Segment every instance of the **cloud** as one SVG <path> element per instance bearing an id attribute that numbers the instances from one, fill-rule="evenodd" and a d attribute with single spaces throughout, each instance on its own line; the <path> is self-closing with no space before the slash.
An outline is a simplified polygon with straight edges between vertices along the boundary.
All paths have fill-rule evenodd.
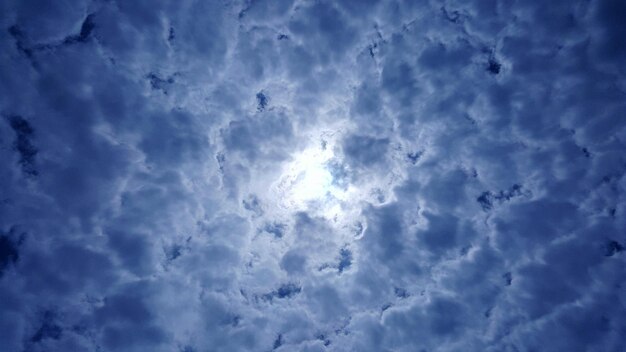
<path id="1" fill-rule="evenodd" d="M 499 351 L 618 351 L 624 344 L 625 305 L 623 291 L 626 221 L 624 44 L 624 5 L 618 1 L 503 2 L 499 1 L 216 1 L 53 2 L 9 1 L 0 5 L 0 116 L 0 203 L 0 347 L 12 351 Z"/>
<path id="2" fill-rule="evenodd" d="M 16 138 L 15 137 L 14 147 L 19 156 L 19 164 L 21 165 L 23 173 L 30 176 L 37 176 L 38 173 L 35 167 L 35 159 L 38 151 L 32 143 L 31 139 L 34 132 L 29 123 L 20 116 L 11 116 L 8 118 L 11 128 L 14 130 Z"/>

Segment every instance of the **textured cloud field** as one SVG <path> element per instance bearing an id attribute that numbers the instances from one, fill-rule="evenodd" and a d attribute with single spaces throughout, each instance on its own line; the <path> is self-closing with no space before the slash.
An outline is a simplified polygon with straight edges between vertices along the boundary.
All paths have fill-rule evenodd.
<path id="1" fill-rule="evenodd" d="M 0 351 L 375 351 L 624 351 L 626 329 L 626 2 L 617 0 L 522 1 L 474 0 L 383 1 L 233 0 L 162 1 L 0 0 Z"/>

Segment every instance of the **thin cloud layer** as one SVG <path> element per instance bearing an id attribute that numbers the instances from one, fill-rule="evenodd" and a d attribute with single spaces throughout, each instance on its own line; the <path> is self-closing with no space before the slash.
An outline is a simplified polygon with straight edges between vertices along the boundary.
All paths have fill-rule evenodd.
<path id="1" fill-rule="evenodd" d="M 0 4 L 0 156 L 4 166 L 0 171 L 0 350 L 11 351 L 620 351 L 626 340 L 626 198 L 626 68 L 626 5 L 619 1 L 305 1 L 21 1 Z"/>

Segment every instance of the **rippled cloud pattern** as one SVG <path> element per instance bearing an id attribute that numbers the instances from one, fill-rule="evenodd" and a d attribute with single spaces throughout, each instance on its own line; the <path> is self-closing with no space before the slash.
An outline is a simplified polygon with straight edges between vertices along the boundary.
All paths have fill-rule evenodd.
<path id="1" fill-rule="evenodd" d="M 618 0 L 516 1 L 492 0 L 342 0 L 132 0 L 1 0 L 0 6 L 0 350 L 8 352 L 67 351 L 156 351 L 179 352 L 292 351 L 425 352 L 624 351 L 626 333 L 626 2 Z"/>

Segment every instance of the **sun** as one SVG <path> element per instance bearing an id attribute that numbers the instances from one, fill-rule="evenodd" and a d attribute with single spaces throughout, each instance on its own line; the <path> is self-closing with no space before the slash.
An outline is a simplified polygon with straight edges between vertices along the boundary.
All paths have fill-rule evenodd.
<path id="1" fill-rule="evenodd" d="M 311 148 L 299 154 L 289 166 L 287 175 L 287 179 L 291 181 L 289 195 L 292 200 L 297 203 L 305 203 L 312 200 L 325 198 L 332 189 L 332 185 L 333 177 L 325 164 L 332 158 L 332 153 L 328 150 L 322 150 Z"/>
<path id="2" fill-rule="evenodd" d="M 272 216 L 285 219 L 291 218 L 296 213 L 304 212 L 313 217 L 326 220 L 328 225 L 347 240 L 360 239 L 367 224 L 361 212 L 363 202 L 367 200 L 366 195 L 361 186 L 352 179 L 352 171 L 349 166 L 344 160 L 341 148 L 336 145 L 337 135 L 330 135 L 326 134 L 312 140 L 309 145 L 294 152 L 278 171 L 276 177 L 264 193 L 268 194 Z"/>
<path id="3" fill-rule="evenodd" d="M 328 143 L 324 142 L 318 145 L 310 147 L 294 155 L 289 163 L 285 166 L 281 176 L 275 186 L 281 205 L 293 211 L 311 211 L 321 213 L 320 215 L 330 216 L 331 212 L 339 210 L 341 203 L 347 196 L 348 188 L 339 186 L 334 178 L 330 163 L 336 159 L 333 149 Z"/>

